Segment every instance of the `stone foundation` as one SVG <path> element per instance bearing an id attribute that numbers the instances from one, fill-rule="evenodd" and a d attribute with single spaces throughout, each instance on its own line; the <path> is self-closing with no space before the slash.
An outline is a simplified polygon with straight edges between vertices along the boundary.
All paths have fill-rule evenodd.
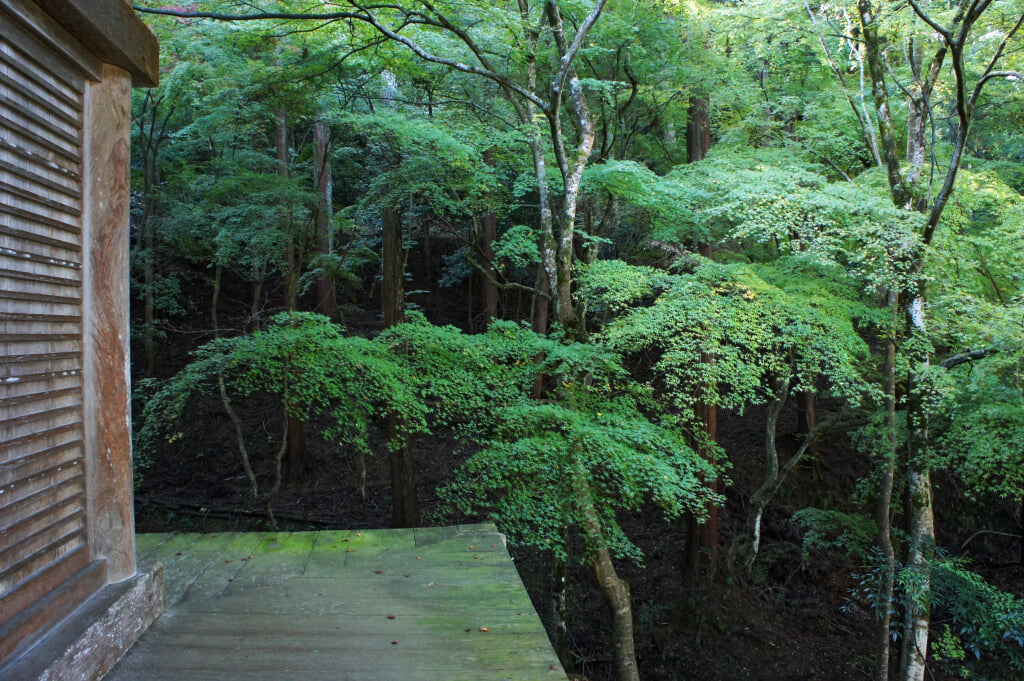
<path id="1" fill-rule="evenodd" d="M 157 562 L 148 571 L 121 582 L 108 585 L 76 610 L 44 639 L 6 668 L 0 670 L 0 677 L 7 681 L 97 681 L 105 675 L 166 607 L 163 584 L 163 566 Z"/>

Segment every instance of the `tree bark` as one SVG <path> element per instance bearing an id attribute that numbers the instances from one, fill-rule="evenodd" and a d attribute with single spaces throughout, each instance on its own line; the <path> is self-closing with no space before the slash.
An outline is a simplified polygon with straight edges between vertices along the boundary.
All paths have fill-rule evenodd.
<path id="1" fill-rule="evenodd" d="M 744 572 L 750 573 L 759 551 L 761 535 L 761 523 L 764 510 L 781 483 L 781 479 L 777 448 L 777 422 L 788 396 L 788 386 L 781 385 L 766 406 L 765 429 L 765 468 L 764 481 L 751 497 L 744 535 L 739 540 L 734 559 L 730 562 L 743 568 Z"/>
<path id="2" fill-rule="evenodd" d="M 555 555 L 552 572 L 552 608 L 554 632 L 553 637 L 553 646 L 565 672 L 571 674 L 575 672 L 575 663 L 570 649 L 568 629 L 568 609 L 566 589 L 567 585 L 567 559 Z M 564 527 L 562 531 L 564 544 L 567 548 L 569 536 L 568 528 Z"/>
<path id="3" fill-rule="evenodd" d="M 549 317 L 549 301 L 541 295 L 533 295 L 533 331 L 539 335 L 546 335 L 548 331 Z M 534 381 L 531 394 L 534 399 L 540 399 L 543 393 L 544 375 L 539 372 Z M 541 291 L 546 290 L 548 283 L 546 271 L 543 267 L 537 267 L 536 288 Z M 535 362 L 540 363 L 543 359 L 543 355 L 536 355 Z"/>
<path id="4" fill-rule="evenodd" d="M 900 681 L 923 681 L 927 654 L 930 613 L 930 574 L 929 565 L 934 556 L 935 547 L 934 524 L 930 471 L 925 460 L 928 436 L 928 419 L 923 404 L 921 377 L 929 365 L 929 356 L 923 355 L 912 363 L 908 384 L 908 426 L 906 455 L 907 499 L 905 518 L 907 537 L 907 568 L 914 576 L 913 583 L 918 592 L 907 594 L 903 623 L 903 636 L 900 652 L 899 675 Z M 913 297 L 905 307 L 912 340 L 925 341 L 924 281 L 918 283 L 918 295 Z"/>
<path id="5" fill-rule="evenodd" d="M 878 24 L 870 0 L 858 0 L 858 7 L 872 87 L 873 96 L 880 133 L 883 157 L 886 168 L 889 185 L 896 205 L 900 207 L 907 207 L 911 195 L 901 173 L 899 157 L 897 153 L 895 131 L 890 111 L 884 63 L 881 53 Z"/>
<path id="6" fill-rule="evenodd" d="M 713 566 L 717 563 L 719 546 L 719 527 L 718 506 L 709 501 L 706 506 L 707 517 L 701 528 L 701 534 L 702 562 L 708 566 Z M 705 433 L 709 443 L 717 441 L 717 406 L 713 404 L 702 403 L 698 404 L 698 416 L 704 425 Z M 711 493 L 718 493 L 718 478 L 711 481 L 708 486 Z"/>
<path id="7" fill-rule="evenodd" d="M 896 394 L 895 367 L 896 351 L 895 338 L 896 328 L 894 323 L 887 343 L 883 372 L 885 379 L 886 409 L 885 425 L 886 447 L 874 516 L 878 532 L 877 542 L 884 561 L 873 619 L 873 641 L 875 657 L 874 681 L 889 681 L 891 616 L 894 604 L 895 553 L 891 538 L 891 500 L 894 481 L 897 443 L 895 416 Z M 888 304 L 893 313 L 897 313 L 898 297 L 890 291 Z"/>
<path id="8" fill-rule="evenodd" d="M 745 531 L 735 542 L 730 550 L 729 567 L 742 567 L 747 574 L 751 572 L 759 551 L 762 518 L 768 504 L 785 480 L 789 473 L 798 463 L 821 431 L 818 426 L 806 436 L 795 451 L 784 464 L 780 465 L 777 448 L 777 428 L 778 420 L 789 394 L 788 383 L 776 386 L 773 397 L 766 406 L 765 435 L 765 447 L 766 461 L 764 481 L 751 497 Z"/>
<path id="9" fill-rule="evenodd" d="M 405 321 L 402 219 L 400 213 L 392 206 L 385 206 L 382 210 L 382 271 L 381 302 L 385 329 Z"/>
<path id="10" fill-rule="evenodd" d="M 286 449 L 284 461 L 288 484 L 299 485 L 305 482 L 308 472 L 312 466 L 305 435 L 304 421 L 301 417 L 290 414 L 285 405 L 285 431 Z M 287 236 L 285 286 L 285 308 L 290 312 L 297 310 L 298 300 L 298 283 L 300 266 L 296 250 L 293 231 L 288 223 L 285 229 Z M 287 128 L 287 111 L 282 107 L 277 110 L 276 117 L 275 139 L 278 175 L 285 179 L 289 177 L 289 152 Z M 283 218 L 286 222 L 291 223 L 290 210 Z"/>
<path id="11" fill-rule="evenodd" d="M 797 410 L 797 434 L 806 436 L 812 431 L 816 423 L 816 399 L 815 394 L 811 391 L 801 391 L 796 394 Z"/>
<path id="12" fill-rule="evenodd" d="M 334 251 L 333 235 L 330 225 L 333 209 L 331 168 L 328 155 L 329 141 L 329 127 L 324 119 L 317 119 L 314 123 L 314 149 L 315 153 L 314 176 L 318 197 L 316 216 L 317 248 L 320 255 L 331 255 Z M 339 320 L 333 277 L 327 274 L 321 274 L 317 280 L 317 295 L 316 308 L 319 313 L 335 321 Z"/>
<path id="13" fill-rule="evenodd" d="M 616 681 L 639 681 L 635 650 L 631 596 L 628 583 L 619 577 L 602 533 L 597 511 L 592 498 L 586 471 L 578 470 L 572 473 L 577 509 L 583 521 L 583 529 L 586 537 L 589 560 L 600 589 L 611 611 L 612 619 L 612 662 Z"/>
<path id="14" fill-rule="evenodd" d="M 498 277 L 492 266 L 494 255 L 493 244 L 496 239 L 497 221 L 493 211 L 488 211 L 482 218 L 482 235 L 481 252 L 486 261 L 486 266 L 491 276 L 482 278 L 482 295 L 486 320 L 488 324 L 498 317 L 498 307 L 499 299 L 498 288 L 491 279 Z"/>
<path id="15" fill-rule="evenodd" d="M 421 524 L 422 516 L 417 489 L 417 469 L 409 442 L 404 442 L 399 446 L 394 448 L 389 454 L 390 477 L 392 492 L 392 508 L 391 527 L 396 528 L 406 528 L 417 527 Z M 396 412 L 392 411 L 387 418 L 389 439 L 393 439 L 404 424 Z"/>
<path id="16" fill-rule="evenodd" d="M 681 573 L 684 587 L 691 590 L 696 588 L 702 567 L 709 567 L 717 564 L 719 537 L 718 507 L 710 502 L 705 505 L 706 519 L 700 524 L 694 514 L 687 515 L 687 538 Z M 708 453 L 702 450 L 705 444 L 709 445 L 717 440 L 717 405 L 700 402 L 695 406 L 695 413 L 700 423 L 704 440 L 699 437 L 690 438 L 690 446 L 704 458 L 709 458 Z M 718 483 L 717 479 L 706 482 L 713 493 L 717 491 Z M 702 361 L 706 362 L 713 361 L 713 357 L 702 355 Z"/>
<path id="17" fill-rule="evenodd" d="M 489 276 L 482 277 L 482 297 L 484 304 L 484 311 L 487 325 L 498 317 L 499 292 L 494 282 L 497 278 L 497 274 L 493 267 L 494 255 L 493 245 L 497 237 L 497 219 L 493 210 L 488 210 L 484 215 L 482 220 L 481 241 L 481 253 L 485 261 L 484 265 L 487 269 Z M 483 157 L 484 163 L 491 167 L 495 166 L 495 151 L 492 147 L 484 151 Z"/>
<path id="18" fill-rule="evenodd" d="M 382 271 L 381 302 L 385 329 L 405 322 L 404 285 L 403 231 L 401 214 L 390 205 L 382 208 Z M 417 527 L 421 522 L 421 511 L 418 499 L 416 465 L 409 442 L 405 441 L 397 447 L 393 445 L 389 455 L 390 476 L 392 492 L 392 527 L 398 528 Z M 387 418 L 388 439 L 393 443 L 397 441 L 400 432 L 405 425 L 396 411 L 391 411 Z"/>
<path id="19" fill-rule="evenodd" d="M 688 120 L 686 131 L 687 150 L 689 163 L 694 163 L 704 159 L 710 149 L 711 144 L 709 110 L 709 98 L 707 94 L 689 97 Z"/>

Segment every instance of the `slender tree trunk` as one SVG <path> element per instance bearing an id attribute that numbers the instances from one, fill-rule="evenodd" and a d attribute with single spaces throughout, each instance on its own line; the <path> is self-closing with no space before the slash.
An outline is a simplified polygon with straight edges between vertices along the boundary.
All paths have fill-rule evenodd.
<path id="1" fill-rule="evenodd" d="M 430 227 L 430 216 L 428 212 L 421 221 L 422 229 L 423 250 L 425 266 L 425 273 L 426 281 L 433 286 L 434 277 L 432 251 L 432 239 Z"/>
<path id="2" fill-rule="evenodd" d="M 575 670 L 575 661 L 572 656 L 569 641 L 568 627 L 567 580 L 567 559 L 555 555 L 552 572 L 552 608 L 554 633 L 553 638 L 553 646 L 564 670 L 571 675 Z M 568 546 L 568 527 L 562 527 L 564 545 Z"/>
<path id="3" fill-rule="evenodd" d="M 908 420 L 906 473 L 907 481 L 907 502 L 905 511 L 907 538 L 907 567 L 915 576 L 913 583 L 918 592 L 907 594 L 899 668 L 899 681 L 924 681 L 927 654 L 930 613 L 930 600 L 927 594 L 930 588 L 930 576 L 929 565 L 934 557 L 935 544 L 931 478 L 928 465 L 925 460 L 928 436 L 927 414 L 924 410 L 921 379 L 929 364 L 929 356 L 923 355 L 912 365 L 908 387 Z M 912 340 L 925 341 L 925 335 L 923 282 L 918 282 L 918 295 L 913 297 L 905 307 Z"/>
<path id="4" fill-rule="evenodd" d="M 877 121 L 879 126 L 882 150 L 890 188 L 897 206 L 906 206 L 910 198 L 910 192 L 901 173 L 899 158 L 896 150 L 895 131 L 891 115 L 885 76 L 885 66 L 881 54 L 878 24 L 870 0 L 858 0 L 858 8 L 864 40 Z"/>
<path id="5" fill-rule="evenodd" d="M 533 295 L 533 331 L 539 335 L 546 335 L 548 331 L 549 317 L 549 301 L 542 296 Z M 544 375 L 539 372 L 535 379 L 531 394 L 534 399 L 538 399 L 543 395 Z M 546 270 L 542 267 L 537 267 L 536 286 L 537 290 L 545 291 L 548 284 Z M 539 364 L 543 359 L 543 355 L 538 355 L 534 360 Z"/>
<path id="6" fill-rule="evenodd" d="M 333 234 L 329 225 L 333 211 L 331 166 L 328 158 L 329 130 L 327 123 L 321 118 L 314 122 L 315 171 L 314 175 L 318 196 L 318 203 L 316 215 L 317 247 L 320 255 L 330 255 L 334 252 Z M 316 308 L 319 313 L 335 321 L 338 320 L 337 307 L 333 277 L 323 273 L 317 280 L 317 297 Z"/>
<path id="7" fill-rule="evenodd" d="M 305 482 L 308 472 L 312 466 L 305 434 L 305 422 L 302 417 L 288 413 L 286 405 L 284 436 L 286 448 L 284 459 L 285 479 L 289 485 L 299 485 Z M 298 305 L 298 283 L 300 268 L 293 229 L 287 229 L 292 225 L 286 225 L 288 243 L 285 255 L 286 262 L 285 285 L 285 308 L 290 312 L 296 310 Z M 282 107 L 277 110 L 275 136 L 278 175 L 283 178 L 289 178 L 289 153 L 286 110 Z M 291 223 L 290 209 L 283 219 Z"/>
<path id="8" fill-rule="evenodd" d="M 886 408 L 885 430 L 886 434 L 886 450 L 874 515 L 878 530 L 877 541 L 884 562 L 873 620 L 873 639 L 875 654 L 875 666 L 874 681 L 888 681 L 889 675 L 891 614 L 894 607 L 895 553 L 891 538 L 891 502 L 895 471 L 897 439 L 896 434 L 895 411 L 896 397 L 895 364 L 896 348 L 894 340 L 896 330 L 894 322 L 887 345 L 883 373 L 885 378 Z M 895 293 L 889 292 L 889 307 L 896 315 L 898 302 Z"/>
<path id="9" fill-rule="evenodd" d="M 816 423 L 816 399 L 815 394 L 811 391 L 801 391 L 796 394 L 797 410 L 797 434 L 802 435 L 807 435 L 812 431 Z"/>
<path id="10" fill-rule="evenodd" d="M 385 329 L 405 322 L 403 236 L 402 215 L 394 208 L 386 205 L 382 210 L 382 270 L 381 302 Z M 422 519 L 417 490 L 417 471 L 410 444 L 406 441 L 389 452 L 390 477 L 392 492 L 392 528 L 418 527 Z M 404 424 L 396 412 L 392 411 L 387 418 L 389 440 L 394 442 L 400 430 L 404 429 Z"/>
<path id="11" fill-rule="evenodd" d="M 706 520 L 700 524 L 695 515 L 687 515 L 687 543 L 683 563 L 682 575 L 684 587 L 691 590 L 696 588 L 702 566 L 713 566 L 717 561 L 719 538 L 718 507 L 710 502 L 706 504 Z M 717 407 L 713 404 L 699 402 L 694 409 L 703 431 L 702 437 L 691 438 L 691 446 L 704 458 L 709 458 L 709 453 L 703 449 L 717 440 Z M 717 492 L 717 480 L 708 481 L 708 485 L 712 492 Z M 713 356 L 702 353 L 702 362 L 714 362 Z"/>
<path id="12" fill-rule="evenodd" d="M 481 283 L 485 317 L 487 324 L 498 318 L 499 292 L 498 288 L 494 283 L 497 277 L 497 273 L 493 267 L 494 255 L 493 245 L 497 237 L 497 219 L 493 210 L 488 210 L 483 216 L 480 248 L 487 270 L 487 276 L 482 277 Z M 492 147 L 484 150 L 483 157 L 484 163 L 492 168 L 495 164 L 495 151 Z"/>
<path id="13" fill-rule="evenodd" d="M 234 428 L 241 461 L 244 473 L 250 485 L 250 490 L 254 501 L 258 499 L 259 495 L 258 485 L 245 442 L 243 425 L 233 408 L 227 393 L 226 386 L 222 373 L 218 372 L 217 376 L 219 393 L 223 406 L 231 421 Z M 220 337 L 218 308 L 221 289 L 222 273 L 222 266 L 218 261 L 216 265 L 211 303 L 210 318 L 215 339 Z"/>
<path id="14" fill-rule="evenodd" d="M 719 527 L 718 506 L 712 502 L 708 502 L 706 506 L 707 517 L 700 529 L 702 561 L 704 564 L 712 567 L 717 563 L 719 546 Z M 717 406 L 713 404 L 701 403 L 698 407 L 698 415 L 704 425 L 705 433 L 709 443 L 717 441 Z M 718 493 L 718 478 L 709 482 L 709 488 L 712 493 Z M 704 361 L 714 361 L 707 359 Z"/>
<path id="15" fill-rule="evenodd" d="M 686 131 L 687 150 L 689 163 L 694 163 L 704 159 L 710 149 L 711 144 L 709 110 L 709 96 L 706 94 L 689 97 L 688 120 Z"/>
<path id="16" fill-rule="evenodd" d="M 395 528 L 403 528 L 418 527 L 421 523 L 422 518 L 417 489 L 417 469 L 410 444 L 406 441 L 389 452 L 390 477 L 392 492 L 392 511 L 391 526 Z M 389 439 L 393 438 L 404 425 L 397 413 L 391 412 L 387 418 Z"/>
<path id="17" fill-rule="evenodd" d="M 600 589 L 611 611 L 612 619 L 612 638 L 611 643 L 613 667 L 616 681 L 639 681 L 635 650 L 631 596 L 628 583 L 619 577 L 601 531 L 600 521 L 592 499 L 586 472 L 579 470 L 573 472 L 573 487 L 588 546 L 589 560 Z"/>
<path id="18" fill-rule="evenodd" d="M 781 479 L 777 448 L 777 422 L 788 396 L 788 387 L 783 385 L 766 405 L 765 430 L 765 468 L 764 481 L 751 497 L 744 536 L 741 537 L 736 557 L 732 562 L 741 566 L 749 574 L 757 557 L 760 547 L 762 518 L 764 510 L 781 483 Z"/>
<path id="19" fill-rule="evenodd" d="M 776 386 L 775 394 L 766 407 L 765 435 L 766 465 L 764 481 L 751 497 L 745 531 L 730 550 L 730 567 L 740 566 L 749 575 L 756 560 L 760 545 L 762 518 L 767 506 L 788 475 L 813 443 L 819 430 L 814 430 L 805 437 L 796 450 L 784 464 L 780 465 L 777 448 L 777 426 L 778 420 L 789 394 L 788 385 Z"/>
<path id="20" fill-rule="evenodd" d="M 394 208 L 387 206 L 382 209 L 382 270 L 381 301 L 385 329 L 405 321 L 402 221 L 401 214 Z"/>
<path id="21" fill-rule="evenodd" d="M 256 328 L 259 328 L 259 321 L 263 304 L 263 295 L 265 272 L 265 268 L 261 265 L 257 273 L 256 279 L 252 283 L 252 294 L 250 310 L 250 318 L 254 323 Z"/>
<path id="22" fill-rule="evenodd" d="M 497 237 L 497 224 L 496 217 L 493 211 L 489 211 L 483 216 L 482 225 L 482 237 L 481 250 L 484 257 L 487 261 L 487 266 L 490 277 L 483 277 L 482 286 L 482 293 L 485 315 L 488 323 L 498 318 L 498 310 L 499 296 L 498 289 L 492 281 L 497 275 L 491 264 L 494 258 L 493 244 Z"/>
<path id="23" fill-rule="evenodd" d="M 154 151 L 145 158 L 144 177 L 144 194 L 146 203 L 140 226 L 140 236 L 143 243 L 144 253 L 143 269 L 144 273 L 144 352 L 146 372 L 147 376 L 153 376 L 155 372 L 155 274 L 156 247 L 154 231 L 151 222 L 151 217 L 155 209 L 155 198 L 153 194 L 155 181 L 156 160 Z"/>
<path id="24" fill-rule="evenodd" d="M 143 263 L 144 273 L 144 351 L 146 371 L 147 376 L 153 376 L 155 372 L 155 272 L 156 246 L 154 232 L 149 218 L 143 220 L 142 229 L 144 230 L 145 256 Z"/>

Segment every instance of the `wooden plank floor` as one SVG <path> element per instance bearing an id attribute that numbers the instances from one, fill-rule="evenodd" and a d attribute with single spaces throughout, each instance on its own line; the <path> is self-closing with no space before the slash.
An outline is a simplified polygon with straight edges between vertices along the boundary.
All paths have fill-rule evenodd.
<path id="1" fill-rule="evenodd" d="M 109 681 L 414 681 L 511 681 L 566 678 L 503 542 L 493 525 L 470 525 L 457 527 L 390 530 L 257 533 L 138 535 L 139 564 L 164 563 L 168 609 L 105 678 Z"/>

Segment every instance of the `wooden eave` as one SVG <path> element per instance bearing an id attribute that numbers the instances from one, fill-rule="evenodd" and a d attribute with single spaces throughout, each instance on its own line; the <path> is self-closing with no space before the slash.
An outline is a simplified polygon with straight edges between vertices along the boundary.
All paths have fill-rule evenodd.
<path id="1" fill-rule="evenodd" d="M 48 14 L 81 44 L 101 61 L 123 68 L 130 73 L 134 87 L 155 87 L 159 79 L 159 46 L 156 38 L 125 0 L 34 0 L 35 4 Z"/>

